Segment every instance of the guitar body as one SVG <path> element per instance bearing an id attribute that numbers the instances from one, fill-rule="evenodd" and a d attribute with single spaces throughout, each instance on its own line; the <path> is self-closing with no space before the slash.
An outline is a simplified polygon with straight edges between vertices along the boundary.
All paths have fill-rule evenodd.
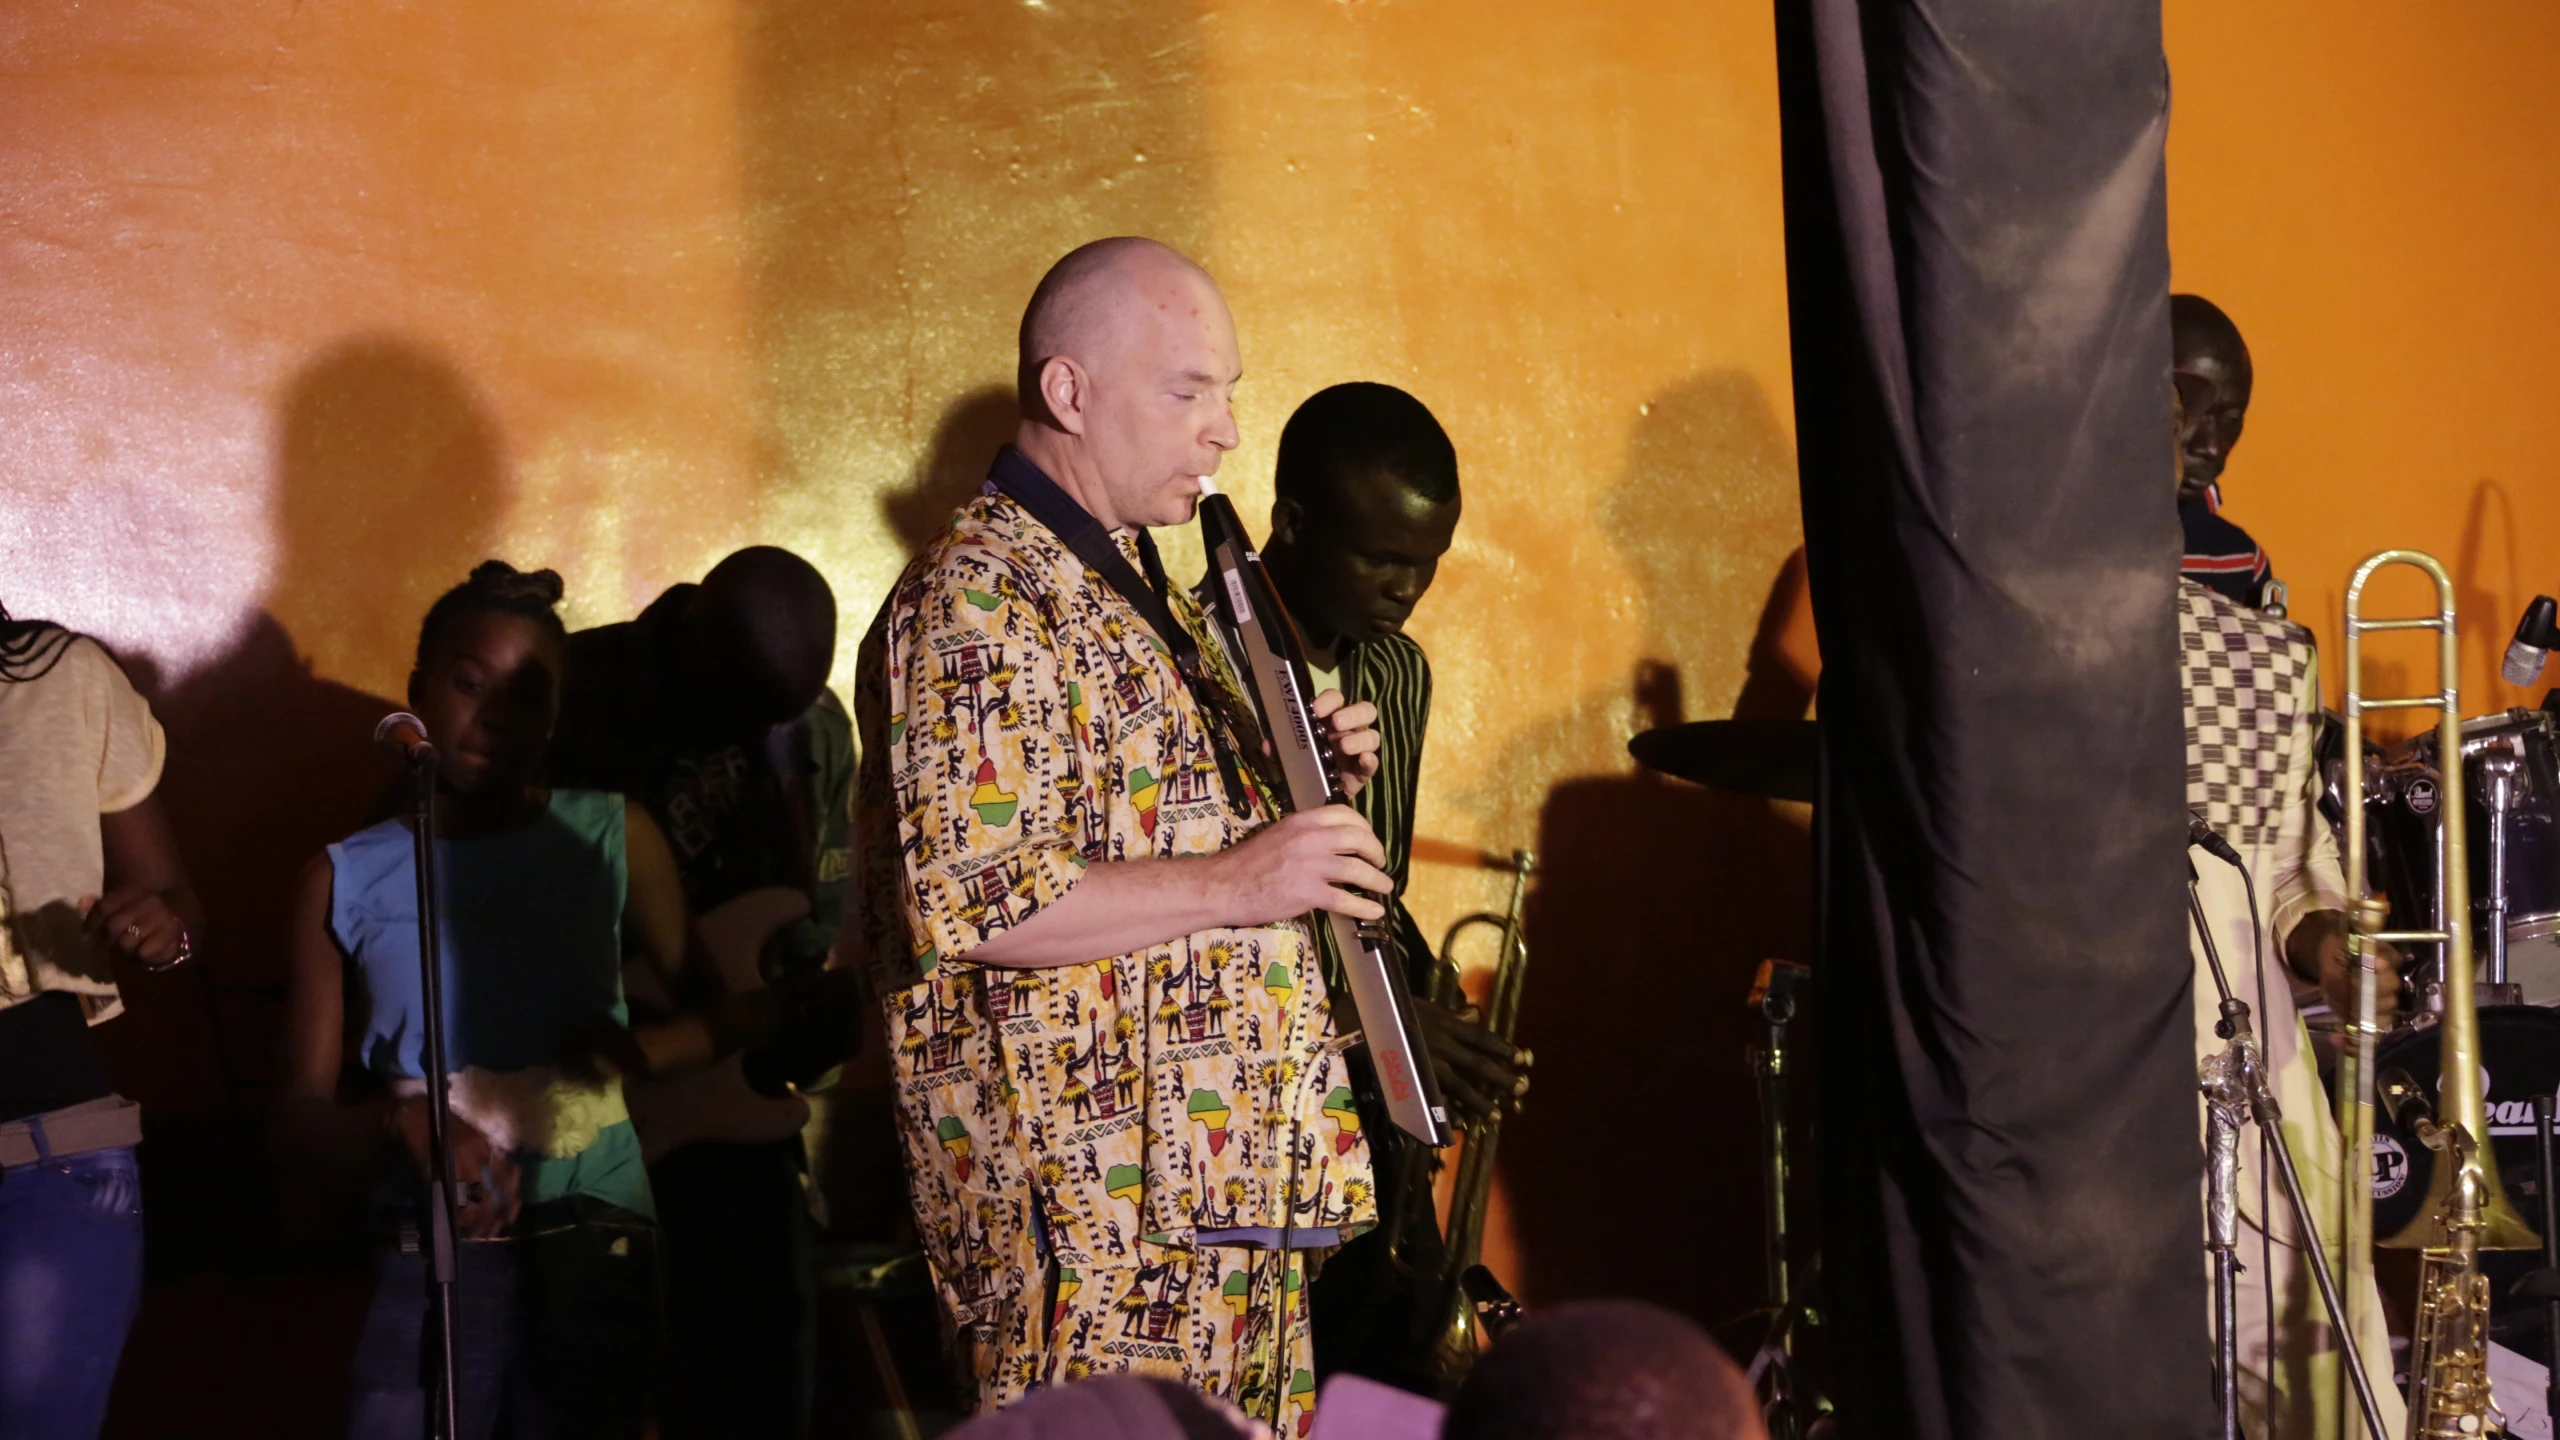
<path id="1" fill-rule="evenodd" d="M 661 1079 L 625 1080 L 626 1102 L 647 1163 L 653 1165 L 666 1154 L 697 1141 L 768 1144 L 798 1133 L 810 1117 L 807 1102 L 794 1092 L 775 1097 L 758 1093 L 744 1080 L 742 1051 L 701 1069 Z M 769 887 L 743 893 L 699 917 L 695 924 L 724 983 L 733 994 L 766 988 L 760 964 L 765 943 L 775 932 L 808 916 L 810 904 L 801 892 L 783 887 Z M 626 962 L 623 974 L 626 995 L 633 1004 L 663 1012 L 676 1008 L 663 981 L 645 959 Z"/>

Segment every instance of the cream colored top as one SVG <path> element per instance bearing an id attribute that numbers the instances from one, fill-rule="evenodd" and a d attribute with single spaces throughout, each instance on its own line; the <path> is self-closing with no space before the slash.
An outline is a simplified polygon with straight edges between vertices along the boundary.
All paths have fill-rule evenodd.
<path id="1" fill-rule="evenodd" d="M 80 901 L 103 890 L 103 856 L 99 817 L 141 803 L 157 786 L 166 753 L 163 730 L 114 659 L 92 639 L 74 638 L 51 669 L 35 679 L 0 682 L 0 1009 L 53 989 L 81 995 L 92 1024 L 121 1010 L 108 954 L 83 931 Z"/>

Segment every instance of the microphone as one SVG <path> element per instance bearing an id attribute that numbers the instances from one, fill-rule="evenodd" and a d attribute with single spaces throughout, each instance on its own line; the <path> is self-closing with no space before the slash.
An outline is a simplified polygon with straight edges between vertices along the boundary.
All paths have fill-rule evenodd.
<path id="1" fill-rule="evenodd" d="M 412 763 L 433 763 L 437 757 L 437 752 L 429 739 L 423 721 L 409 712 L 394 712 L 383 717 L 374 730 L 374 743 L 402 760 Z"/>
<path id="2" fill-rule="evenodd" d="M 2245 862 L 2233 847 L 2202 817 L 2190 808 L 2186 813 L 2188 825 L 2188 845 L 2205 849 L 2211 855 L 2233 866 L 2245 868 Z"/>
<path id="3" fill-rule="evenodd" d="M 2553 648 L 2560 648 L 2560 603 L 2549 596 L 2536 596 L 2521 617 L 2512 641 L 2505 654 L 2502 673 L 2508 683 L 2518 686 L 2530 685 L 2538 679 Z"/>

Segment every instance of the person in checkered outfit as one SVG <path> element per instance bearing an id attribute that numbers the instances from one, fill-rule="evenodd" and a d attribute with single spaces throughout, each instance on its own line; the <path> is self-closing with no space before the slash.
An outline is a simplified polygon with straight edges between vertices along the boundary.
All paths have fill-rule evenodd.
<path id="1" fill-rule="evenodd" d="M 2317 652 L 2309 632 L 2182 577 L 2177 604 L 2184 672 L 2188 805 L 2238 850 L 2256 887 L 2256 908 L 2234 867 L 2191 849 L 2201 904 L 2232 985 L 2252 1009 L 2287 1136 L 2315 1215 L 2338 1215 L 2345 1149 L 2330 1113 L 2296 994 L 2319 994 L 2333 1012 L 2346 1013 L 2353 997 L 2342 876 L 2334 834 L 2315 809 L 2314 743 L 2320 718 Z M 2302 1244 L 2268 1157 L 2251 1134 L 2242 1144 L 2239 1360 L 2245 1432 L 2304 1440 L 2363 1433 L 2340 1367 L 2340 1353 L 2304 1261 Z M 2360 1351 L 2393 1434 L 2402 1424 L 2379 1302 L 2368 1278 L 2353 1297 Z M 2198 1059 L 2220 1050 L 2218 996 L 2202 946 L 2191 930 Z M 2397 982 L 2385 975 L 2383 1021 L 2387 1026 Z M 2322 1236 L 2333 1252 L 2340 1237 L 2331 1223 Z"/>

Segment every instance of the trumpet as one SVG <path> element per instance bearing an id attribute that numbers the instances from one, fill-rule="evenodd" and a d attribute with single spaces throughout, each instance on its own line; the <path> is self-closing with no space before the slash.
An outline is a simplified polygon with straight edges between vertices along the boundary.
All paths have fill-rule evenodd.
<path id="1" fill-rule="evenodd" d="M 1520 1305 L 1480 1261 L 1503 1115 L 1498 1107 L 1464 1132 L 1465 1140 L 1457 1168 L 1441 1264 L 1428 1292 L 1432 1305 L 1422 1313 L 1434 1326 L 1439 1369 L 1454 1381 L 1468 1370 L 1480 1344 L 1520 1317 Z M 1534 852 L 1522 848 L 1512 855 L 1513 884 L 1504 913 L 1478 913 L 1461 918 L 1446 932 L 1439 953 L 1447 958 L 1461 933 L 1475 926 L 1492 926 L 1499 936 L 1493 981 L 1483 1018 L 1486 1029 L 1506 1042 L 1514 1041 L 1528 956 L 1522 919 L 1527 888 L 1537 866 Z M 1450 1005 L 1465 1004 L 1455 964 L 1444 959 L 1435 986 L 1435 998 Z"/>
<path id="2" fill-rule="evenodd" d="M 2410 1435 L 2475 1438 L 2497 1423 L 2486 1373 L 2489 1287 L 2477 1261 L 2479 1250 L 2535 1248 L 2540 1241 L 2507 1201 L 2489 1146 L 2473 963 L 2459 700 L 2456 613 L 2452 580 L 2439 561 L 2421 551 L 2391 550 L 2372 555 L 2354 571 L 2346 591 L 2344 646 L 2344 851 L 2351 920 L 2350 954 L 2357 985 L 2350 1045 L 2342 1057 L 2337 1099 L 2347 1175 L 2338 1278 L 2352 1308 L 2368 1289 L 2374 1244 L 2422 1250 L 2422 1277 L 2411 1368 Z M 2383 942 L 2439 946 L 2443 1003 L 2440 1099 L 2417 1133 L 2438 1156 L 2417 1218 L 2392 1237 L 2373 1236 L 2371 1161 L 2376 1094 L 2377 996 L 2373 958 Z M 2438 791 L 2442 929 L 2384 930 L 2387 904 L 2368 895 L 2363 726 L 2367 711 L 2435 708 L 2439 751 L 2449 770 Z M 2433 630 L 2439 676 L 2433 693 L 2379 698 L 2365 694 L 2360 646 L 2370 632 Z M 2364 589 L 2378 570 L 2406 564 L 2430 577 L 2438 602 L 2432 615 L 2368 620 L 2363 611 Z M 2411 1097 L 2394 1093 L 2395 1109 Z"/>

